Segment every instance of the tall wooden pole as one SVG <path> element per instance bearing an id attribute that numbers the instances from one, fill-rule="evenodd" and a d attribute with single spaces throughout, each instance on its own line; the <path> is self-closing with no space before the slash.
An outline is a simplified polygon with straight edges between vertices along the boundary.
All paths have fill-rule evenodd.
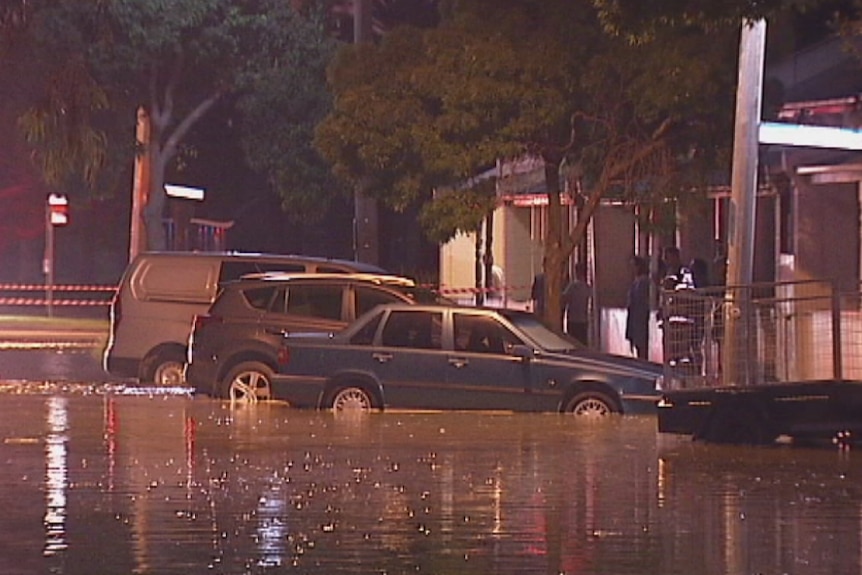
<path id="1" fill-rule="evenodd" d="M 368 197 L 365 183 L 358 183 L 354 191 L 354 256 L 357 261 L 379 265 L 379 222 L 378 203 L 372 198 Z M 371 0 L 354 0 L 354 44 L 360 44 L 371 40 Z"/>
<path id="2" fill-rule="evenodd" d="M 736 112 L 728 228 L 728 269 L 725 324 L 726 330 L 723 357 L 723 376 L 725 385 L 745 385 L 748 381 L 748 368 L 752 365 L 750 343 L 747 336 L 752 319 L 751 294 L 749 289 L 735 286 L 749 286 L 753 279 L 753 272 L 758 161 L 758 138 L 760 122 L 766 30 L 766 23 L 763 19 L 756 21 L 744 21 L 741 32 Z"/>
<path id="3" fill-rule="evenodd" d="M 137 110 L 136 133 L 136 140 L 138 148 L 135 158 L 132 194 L 129 259 L 130 263 L 138 254 L 147 248 L 147 237 L 144 216 L 144 211 L 149 199 L 150 175 L 150 156 L 149 152 L 150 134 L 150 119 L 146 110 L 142 106 Z"/>

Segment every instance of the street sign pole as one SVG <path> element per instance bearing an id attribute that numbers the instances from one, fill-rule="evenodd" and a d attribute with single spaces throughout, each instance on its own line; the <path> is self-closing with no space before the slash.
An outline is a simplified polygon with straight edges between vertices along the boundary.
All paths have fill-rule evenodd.
<path id="1" fill-rule="evenodd" d="M 68 200 L 65 195 L 52 193 L 48 197 L 45 212 L 45 227 L 46 231 L 45 252 L 43 263 L 43 272 L 46 277 L 46 296 L 48 317 L 53 317 L 54 270 L 55 252 L 55 227 L 66 225 L 68 221 Z"/>
<path id="2" fill-rule="evenodd" d="M 46 277 L 45 287 L 47 306 L 47 313 L 48 317 L 53 317 L 53 296 L 54 274 L 54 226 L 51 222 L 51 206 L 46 204 L 45 217 L 45 228 L 46 232 L 45 251 L 43 263 L 43 272 Z"/>

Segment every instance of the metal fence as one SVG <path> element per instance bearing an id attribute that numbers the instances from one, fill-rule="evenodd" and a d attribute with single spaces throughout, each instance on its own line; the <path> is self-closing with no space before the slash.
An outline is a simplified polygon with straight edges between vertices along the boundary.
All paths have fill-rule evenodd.
<path id="1" fill-rule="evenodd" d="M 826 280 L 770 283 L 700 289 L 681 289 L 660 292 L 660 316 L 666 387 L 672 389 L 724 386 L 748 386 L 782 382 L 862 379 L 862 292 L 858 289 L 842 291 Z"/>

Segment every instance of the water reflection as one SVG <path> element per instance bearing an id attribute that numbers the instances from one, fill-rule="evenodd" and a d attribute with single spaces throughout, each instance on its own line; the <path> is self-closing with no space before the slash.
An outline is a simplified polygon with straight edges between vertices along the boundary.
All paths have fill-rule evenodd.
<path id="1" fill-rule="evenodd" d="M 46 478 L 46 509 L 44 517 L 44 522 L 46 530 L 46 539 L 44 551 L 46 556 L 51 556 L 63 551 L 67 546 L 65 541 L 66 519 L 66 493 L 68 476 L 67 467 L 67 425 L 66 400 L 60 397 L 50 397 L 47 403 L 47 420 L 48 432 L 45 440 Z"/>
<path id="2" fill-rule="evenodd" d="M 677 525 L 674 544 L 682 547 L 708 541 L 708 551 L 718 566 L 715 572 L 736 573 L 842 573 L 859 572 L 862 559 L 860 544 L 860 519 L 862 515 L 862 486 L 859 482 L 860 469 L 858 455 L 841 450 L 745 449 L 716 446 L 686 446 L 664 453 L 662 472 L 665 488 L 662 497 L 665 502 L 673 502 L 667 517 Z M 692 486 L 704 486 L 708 491 L 697 493 Z"/>
<path id="3" fill-rule="evenodd" d="M 735 448 L 695 444 L 673 437 L 658 437 L 653 419 L 639 417 L 587 426 L 555 415 L 385 413 L 343 418 L 323 413 L 294 411 L 279 405 L 242 406 L 239 410 L 204 398 L 112 395 L 4 396 L 0 426 L 4 512 L 0 517 L 0 573 L 440 573 L 671 574 L 682 573 L 846 573 L 862 571 L 862 487 L 857 453 L 825 450 Z"/>

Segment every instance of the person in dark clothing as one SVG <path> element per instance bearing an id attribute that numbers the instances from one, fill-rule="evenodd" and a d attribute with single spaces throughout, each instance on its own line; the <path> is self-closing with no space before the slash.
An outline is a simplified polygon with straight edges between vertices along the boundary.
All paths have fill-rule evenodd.
<path id="1" fill-rule="evenodd" d="M 648 359 L 648 353 L 650 302 L 650 288 L 649 267 L 647 261 L 643 257 L 636 256 L 631 259 L 633 270 L 634 278 L 629 288 L 627 298 L 627 312 L 625 337 L 629 342 L 637 357 L 643 359 Z"/>
<path id="2" fill-rule="evenodd" d="M 661 282 L 665 286 L 673 284 L 675 288 L 691 287 L 695 287 L 693 277 L 690 269 L 682 265 L 680 250 L 675 246 L 666 246 L 663 251 L 663 256 L 662 261 L 664 269 L 664 273 Z"/>
<path id="3" fill-rule="evenodd" d="M 693 258 L 689 264 L 688 268 L 690 271 L 694 288 L 705 288 L 710 285 L 709 270 L 709 266 L 705 260 L 701 258 Z"/>
<path id="4" fill-rule="evenodd" d="M 542 270 L 534 276 L 531 288 L 531 299 L 533 303 L 532 312 L 540 318 L 544 318 L 545 283 L 544 271 Z"/>
<path id="5" fill-rule="evenodd" d="M 586 266 L 582 263 L 577 263 L 575 270 L 575 278 L 566 286 L 562 295 L 562 306 L 566 316 L 566 330 L 568 334 L 584 345 L 588 345 L 589 337 L 589 308 L 591 297 L 591 287 L 586 280 Z"/>

